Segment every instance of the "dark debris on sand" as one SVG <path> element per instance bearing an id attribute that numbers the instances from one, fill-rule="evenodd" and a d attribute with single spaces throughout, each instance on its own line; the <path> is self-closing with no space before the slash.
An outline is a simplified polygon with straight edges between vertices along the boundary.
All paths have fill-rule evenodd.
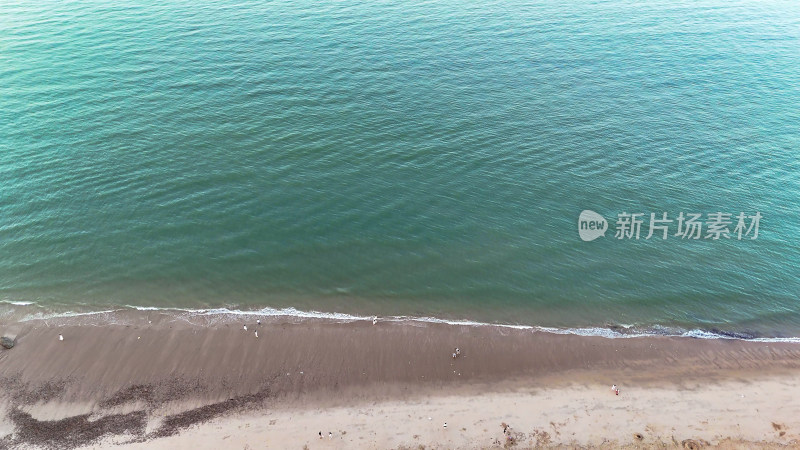
<path id="1" fill-rule="evenodd" d="M 166 402 L 187 397 L 191 395 L 203 392 L 206 388 L 198 381 L 190 382 L 179 379 L 175 379 L 170 381 L 160 383 L 156 385 L 148 384 L 149 385 L 141 384 L 133 385 L 117 392 L 111 396 L 101 401 L 98 405 L 102 408 L 110 408 L 133 402 L 144 402 L 148 408 L 153 409 Z"/>
<path id="2" fill-rule="evenodd" d="M 93 444 L 104 437 L 125 435 L 128 442 L 143 442 L 153 439 L 175 435 L 184 429 L 213 419 L 227 412 L 261 406 L 273 395 L 268 383 L 257 393 L 235 397 L 219 402 L 203 406 L 165 417 L 157 430 L 149 434 L 145 433 L 148 421 L 148 412 L 167 401 L 185 397 L 203 390 L 199 383 L 188 383 L 181 381 L 155 385 L 134 385 L 120 391 L 100 402 L 101 409 L 113 408 L 130 402 L 143 401 L 146 405 L 145 409 L 132 412 L 98 417 L 91 414 L 84 414 L 53 421 L 40 421 L 20 409 L 20 405 L 41 400 L 46 401 L 59 396 L 64 390 L 65 383 L 47 383 L 33 390 L 27 389 L 26 385 L 16 378 L 5 378 L 6 387 L 13 387 L 15 391 L 10 395 L 15 405 L 8 414 L 8 420 L 15 426 L 14 434 L 0 438 L 0 449 L 31 446 L 47 449 L 69 449 Z"/>
<path id="3" fill-rule="evenodd" d="M 110 408 L 119 406 L 130 402 L 141 401 L 149 404 L 153 402 L 155 397 L 154 389 L 153 385 L 149 385 L 137 384 L 117 392 L 113 395 L 99 402 L 98 406 L 102 408 Z"/>
<path id="4" fill-rule="evenodd" d="M 147 419 L 145 411 L 137 411 L 126 414 L 105 416 L 94 420 L 90 420 L 90 413 L 53 421 L 39 421 L 28 414 L 14 407 L 7 416 L 15 426 L 15 432 L 11 438 L 6 438 L 9 447 L 28 445 L 51 449 L 68 449 L 86 445 L 106 436 L 128 434 L 142 436 L 145 430 Z"/>
<path id="5" fill-rule="evenodd" d="M 33 404 L 39 402 L 46 402 L 61 397 L 66 389 L 69 379 L 63 379 L 45 382 L 37 386 L 32 386 L 22 381 L 19 375 L 0 377 L 0 384 L 8 397 L 14 404 Z"/>
<path id="6" fill-rule="evenodd" d="M 203 406 L 177 414 L 166 417 L 158 430 L 147 436 L 157 438 L 170 436 L 176 434 L 180 431 L 193 425 L 205 422 L 215 418 L 231 410 L 242 409 L 260 404 L 271 396 L 270 388 L 266 388 L 254 394 L 239 396 L 220 402 Z"/>

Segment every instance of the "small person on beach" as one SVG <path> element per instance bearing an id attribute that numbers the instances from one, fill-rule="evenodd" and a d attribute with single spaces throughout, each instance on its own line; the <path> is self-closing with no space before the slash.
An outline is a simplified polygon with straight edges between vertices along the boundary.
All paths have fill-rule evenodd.
<path id="1" fill-rule="evenodd" d="M 515 440 L 515 438 L 513 434 L 512 433 L 512 427 L 506 423 L 504 422 L 500 424 L 503 428 L 503 433 L 506 438 L 507 443 L 513 444 Z"/>
<path id="2" fill-rule="evenodd" d="M 261 320 L 259 319 L 257 319 L 257 325 L 261 325 Z"/>
<path id="3" fill-rule="evenodd" d="M 614 395 L 619 395 L 619 389 L 615 383 L 613 386 L 612 384 L 611 390 L 616 394 Z"/>
<path id="4" fill-rule="evenodd" d="M 59 341 L 63 341 L 64 339 L 63 335 L 61 334 L 59 334 Z"/>
<path id="5" fill-rule="evenodd" d="M 458 356 L 460 356 L 460 349 L 457 347 L 455 350 L 455 354 Z"/>

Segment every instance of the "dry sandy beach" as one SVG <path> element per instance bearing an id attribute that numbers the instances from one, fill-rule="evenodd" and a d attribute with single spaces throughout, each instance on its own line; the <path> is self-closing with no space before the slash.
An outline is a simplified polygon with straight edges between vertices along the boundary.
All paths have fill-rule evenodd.
<path id="1" fill-rule="evenodd" d="M 0 382 L 3 387 L 0 448 L 485 448 L 517 447 L 680 448 L 794 448 L 800 445 L 800 344 L 664 337 L 606 339 L 500 327 L 453 325 L 416 322 L 344 322 L 276 317 L 257 325 L 256 316 L 192 317 L 175 314 L 127 311 L 105 316 L 1 323 L 0 333 L 16 337 L 15 348 L 0 351 Z M 621 387 L 618 397 L 611 392 L 612 383 Z M 456 346 L 462 350 L 458 359 L 450 356 Z"/>

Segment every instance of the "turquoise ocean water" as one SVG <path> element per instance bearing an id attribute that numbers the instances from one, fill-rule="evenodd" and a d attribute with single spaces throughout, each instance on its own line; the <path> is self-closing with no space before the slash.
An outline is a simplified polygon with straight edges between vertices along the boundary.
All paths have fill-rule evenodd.
<path id="1" fill-rule="evenodd" d="M 117 306 L 253 309 L 269 307 L 363 315 L 401 315 L 562 327 L 625 325 L 732 331 L 774 336 L 800 336 L 800 212 L 800 4 L 795 1 L 661 0 L 487 1 L 279 1 L 49 2 L 8 0 L 0 3 L 0 300 L 8 311 L 23 303 L 37 311 L 103 310 Z M 577 218 L 582 209 L 595 210 L 613 223 L 619 213 L 761 213 L 758 239 L 643 239 L 615 239 L 613 230 L 591 243 L 578 239 Z"/>

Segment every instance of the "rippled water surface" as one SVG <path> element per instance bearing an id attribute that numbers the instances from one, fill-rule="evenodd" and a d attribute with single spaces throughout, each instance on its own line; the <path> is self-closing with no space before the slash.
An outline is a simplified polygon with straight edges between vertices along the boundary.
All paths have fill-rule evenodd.
<path id="1" fill-rule="evenodd" d="M 40 2 L 11 0 L 0 3 L 0 299 L 62 310 L 100 309 L 113 305 L 255 309 L 268 307 L 356 314 L 409 315 L 566 327 L 624 324 L 761 330 L 766 333 L 799 335 L 800 180 L 800 4 L 793 1 L 484 1 L 367 2 L 293 1 Z M 758 239 L 684 239 L 616 240 L 612 231 L 590 243 L 578 239 L 577 217 L 584 208 L 596 211 L 613 223 L 619 213 L 762 213 Z"/>

